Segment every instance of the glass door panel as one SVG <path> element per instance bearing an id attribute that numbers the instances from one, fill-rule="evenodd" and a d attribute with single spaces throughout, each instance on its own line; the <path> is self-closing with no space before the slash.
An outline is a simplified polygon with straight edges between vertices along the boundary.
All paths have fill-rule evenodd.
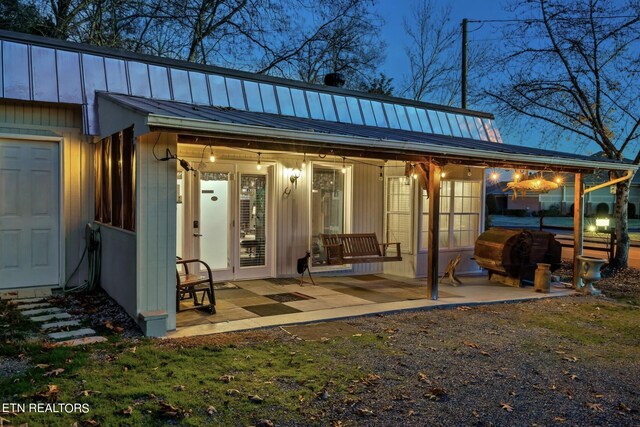
<path id="1" fill-rule="evenodd" d="M 177 175 L 176 202 L 177 206 L 176 211 L 176 256 L 183 258 L 183 246 L 184 238 L 183 240 L 184 218 L 183 200 L 184 198 L 184 187 L 183 172 L 178 170 Z"/>
<path id="2" fill-rule="evenodd" d="M 266 198 L 267 182 L 266 175 L 258 174 L 242 174 L 240 180 L 239 213 L 239 254 L 240 268 L 245 267 L 266 266 L 266 231 L 267 225 Z"/>
<path id="3" fill-rule="evenodd" d="M 199 228 L 196 234 L 200 241 L 200 258 L 208 264 L 212 270 L 228 270 L 232 264 L 232 240 L 230 231 L 232 223 L 232 200 L 230 172 L 224 171 L 209 171 L 200 173 L 200 183 L 199 198 L 200 205 Z M 224 279 L 224 277 L 216 277 L 216 279 Z"/>

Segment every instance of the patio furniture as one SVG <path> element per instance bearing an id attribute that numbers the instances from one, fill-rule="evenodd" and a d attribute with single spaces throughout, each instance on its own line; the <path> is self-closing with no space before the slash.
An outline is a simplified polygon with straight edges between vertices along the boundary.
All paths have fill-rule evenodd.
<path id="1" fill-rule="evenodd" d="M 216 313 L 215 304 L 215 295 L 213 285 L 213 279 L 211 270 L 207 263 L 198 259 L 178 259 L 176 262 L 176 311 L 180 312 L 180 302 L 188 298 L 193 298 L 194 302 L 194 306 L 185 309 L 207 308 L 212 313 Z M 201 274 L 192 274 L 189 270 L 189 264 L 195 264 L 200 263 L 206 270 Z M 205 295 L 209 302 L 208 306 L 205 305 Z M 183 269 L 181 273 L 179 269 L 181 265 Z M 201 294 L 200 298 L 198 294 Z"/>
<path id="2" fill-rule="evenodd" d="M 362 233 L 360 234 L 321 234 L 320 237 L 322 241 L 326 256 L 327 263 L 330 265 L 335 265 L 359 263 L 369 263 L 393 261 L 402 261 L 400 243 L 378 243 L 375 233 Z M 396 255 L 387 255 L 389 245 L 396 247 Z"/>

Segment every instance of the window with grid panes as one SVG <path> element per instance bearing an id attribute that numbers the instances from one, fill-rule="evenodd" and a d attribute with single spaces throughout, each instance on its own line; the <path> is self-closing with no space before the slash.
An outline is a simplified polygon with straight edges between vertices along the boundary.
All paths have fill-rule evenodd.
<path id="1" fill-rule="evenodd" d="M 457 248 L 473 246 L 478 235 L 481 203 L 481 189 L 479 181 L 469 181 L 450 180 L 441 181 L 439 243 L 441 248 Z M 428 249 L 428 230 L 429 200 L 425 189 L 422 196 L 422 216 L 421 249 Z"/>
<path id="2" fill-rule="evenodd" d="M 386 231 L 385 242 L 400 242 L 402 252 L 407 253 L 411 253 L 412 243 L 411 236 L 412 238 L 411 201 L 412 187 L 411 182 L 407 183 L 407 178 L 403 177 L 387 177 L 386 224 Z"/>

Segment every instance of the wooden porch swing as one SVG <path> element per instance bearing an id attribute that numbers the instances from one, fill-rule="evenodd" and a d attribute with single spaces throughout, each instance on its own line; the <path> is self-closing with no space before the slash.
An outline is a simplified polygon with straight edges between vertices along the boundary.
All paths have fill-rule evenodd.
<path id="1" fill-rule="evenodd" d="M 321 234 L 320 237 L 322 241 L 328 265 L 338 265 L 358 263 L 369 263 L 393 261 L 402 261 L 400 243 L 379 243 L 375 233 L 361 233 L 359 234 Z M 388 246 L 396 246 L 396 255 L 388 255 Z"/>

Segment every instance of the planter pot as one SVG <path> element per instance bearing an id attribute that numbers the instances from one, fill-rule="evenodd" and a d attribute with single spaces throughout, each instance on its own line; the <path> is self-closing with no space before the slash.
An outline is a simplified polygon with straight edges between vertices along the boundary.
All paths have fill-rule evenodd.
<path id="1" fill-rule="evenodd" d="M 537 268 L 535 272 L 534 283 L 534 289 L 536 292 L 549 293 L 550 291 L 551 272 L 550 270 L 551 264 L 543 263 L 538 263 Z"/>
<path id="2" fill-rule="evenodd" d="M 579 270 L 578 272 L 580 280 L 578 280 L 578 290 L 587 295 L 598 295 L 602 292 L 593 287 L 593 283 L 599 281 L 601 278 L 600 271 L 602 266 L 608 261 L 604 259 L 581 255 L 578 256 L 579 264 Z"/>

